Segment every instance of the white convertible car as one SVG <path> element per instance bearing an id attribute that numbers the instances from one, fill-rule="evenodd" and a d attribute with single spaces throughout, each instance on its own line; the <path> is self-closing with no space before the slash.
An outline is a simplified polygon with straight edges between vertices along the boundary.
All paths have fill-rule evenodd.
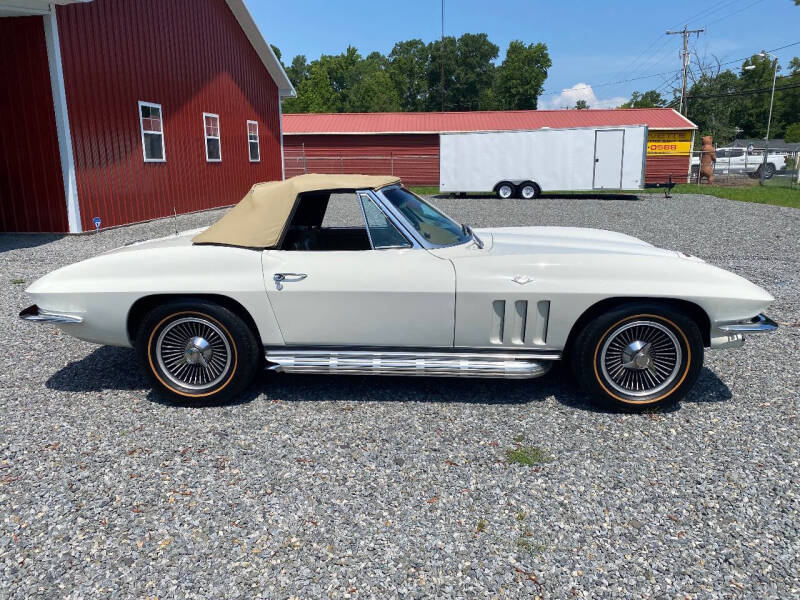
<path id="1" fill-rule="evenodd" d="M 134 347 L 154 386 L 177 399 L 225 401 L 244 391 L 262 366 L 278 372 L 532 378 L 545 374 L 554 361 L 567 359 L 586 392 L 595 400 L 614 405 L 650 405 L 677 400 L 692 387 L 702 366 L 704 349 L 741 346 L 745 332 L 771 331 L 778 326 L 761 312 L 773 299 L 769 293 L 744 279 L 682 252 L 661 249 L 628 235 L 592 229 L 548 227 L 471 228 L 456 222 L 402 186 L 398 178 L 355 175 L 304 175 L 284 181 L 256 184 L 244 199 L 211 227 L 146 242 L 132 244 L 58 270 L 38 280 L 27 290 L 35 304 L 20 313 L 22 320 L 53 323 L 72 336 L 95 343 Z M 332 193 L 346 193 L 358 208 L 350 227 L 327 225 Z"/>

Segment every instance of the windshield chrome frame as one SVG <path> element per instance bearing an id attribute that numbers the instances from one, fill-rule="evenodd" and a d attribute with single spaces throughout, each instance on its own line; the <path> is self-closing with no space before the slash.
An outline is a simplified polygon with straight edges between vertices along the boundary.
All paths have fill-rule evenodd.
<path id="1" fill-rule="evenodd" d="M 402 217 L 392 210 L 393 206 L 375 190 L 369 189 L 356 190 L 357 197 L 362 194 L 366 195 L 374 201 L 376 205 L 384 214 L 387 218 L 411 244 L 411 248 L 421 248 L 425 247 L 420 243 L 419 238 L 415 235 L 416 233 Z M 369 228 L 362 206 L 362 215 L 367 231 Z M 359 197 L 359 205 L 361 205 L 361 201 Z M 388 186 L 391 187 L 400 187 L 398 186 Z M 370 243 L 372 244 L 370 235 Z"/>
<path id="2" fill-rule="evenodd" d="M 403 214 L 387 199 L 383 195 L 383 191 L 406 187 L 399 183 L 386 186 L 374 191 L 370 191 L 376 199 L 379 205 L 386 214 L 389 219 L 396 223 L 408 237 L 413 240 L 415 247 L 419 247 L 427 249 L 433 249 L 446 248 L 460 246 L 472 243 L 477 243 L 474 238 L 474 234 L 464 241 L 451 244 L 438 244 L 432 243 L 420 235 L 416 229 L 411 225 Z M 434 206 L 436 210 L 456 224 L 460 225 L 457 221 L 448 215 L 437 206 Z M 406 188 L 404 188 L 412 194 L 414 193 Z"/>

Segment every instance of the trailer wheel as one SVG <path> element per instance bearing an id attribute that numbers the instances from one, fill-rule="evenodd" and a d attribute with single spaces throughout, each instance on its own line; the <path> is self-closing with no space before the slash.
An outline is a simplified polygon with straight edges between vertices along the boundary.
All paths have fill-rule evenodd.
<path id="1" fill-rule="evenodd" d="M 540 192 L 539 187 L 535 183 L 528 181 L 521 183 L 518 189 L 519 189 L 519 196 L 524 199 L 528 200 L 536 198 Z"/>
<path id="2" fill-rule="evenodd" d="M 498 198 L 503 199 L 509 199 L 514 195 L 515 189 L 514 185 L 512 183 L 505 181 L 498 183 L 495 189 L 497 194 Z"/>

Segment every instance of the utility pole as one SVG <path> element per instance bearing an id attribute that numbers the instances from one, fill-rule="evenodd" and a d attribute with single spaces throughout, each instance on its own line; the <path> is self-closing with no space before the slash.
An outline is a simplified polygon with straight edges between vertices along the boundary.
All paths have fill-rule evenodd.
<path id="1" fill-rule="evenodd" d="M 441 0 L 441 33 L 440 44 L 441 54 L 440 61 L 441 65 L 440 76 L 441 100 L 441 111 L 444 112 L 445 106 L 445 88 L 444 65 L 445 52 L 444 43 L 444 13 L 445 1 Z"/>
<path id="2" fill-rule="evenodd" d="M 683 47 L 682 58 L 683 62 L 682 73 L 682 83 L 680 105 L 679 113 L 684 114 L 684 104 L 687 82 L 687 75 L 689 63 L 688 40 L 689 35 L 696 34 L 705 33 L 705 28 L 689 30 L 686 24 L 683 29 L 678 31 L 667 31 L 666 35 L 676 35 L 681 34 L 683 37 Z"/>

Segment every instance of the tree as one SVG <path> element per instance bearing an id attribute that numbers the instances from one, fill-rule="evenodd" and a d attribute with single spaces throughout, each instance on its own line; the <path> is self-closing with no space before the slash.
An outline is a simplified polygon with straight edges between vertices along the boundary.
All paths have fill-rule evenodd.
<path id="1" fill-rule="evenodd" d="M 304 80 L 308 75 L 309 66 L 307 63 L 305 55 L 298 55 L 293 58 L 291 65 L 286 70 L 288 76 L 293 86 L 297 87 L 303 79 Z"/>
<path id="2" fill-rule="evenodd" d="M 276 56 L 279 62 L 281 62 L 281 52 L 279 48 L 273 44 L 269 44 L 273 52 Z"/>
<path id="3" fill-rule="evenodd" d="M 356 65 L 350 75 L 350 80 L 344 103 L 344 112 L 384 112 L 400 110 L 400 98 L 389 74 L 389 60 L 378 52 L 373 52 L 365 59 Z"/>
<path id="4" fill-rule="evenodd" d="M 552 64 L 545 44 L 539 43 L 526 46 L 522 41 L 515 40 L 510 43 L 504 60 L 498 69 L 496 78 L 495 93 L 500 108 L 516 110 L 525 109 L 537 109 L 538 98 L 541 94 L 548 70 Z"/>
<path id="5" fill-rule="evenodd" d="M 308 77 L 302 80 L 296 88 L 297 97 L 286 99 L 283 106 L 284 111 L 288 113 L 299 112 L 339 112 L 341 104 L 339 96 L 333 88 L 330 77 L 325 67 L 316 61 L 310 67 Z"/>
<path id="6" fill-rule="evenodd" d="M 488 107 L 481 106 L 481 100 L 486 98 L 486 91 L 491 89 L 494 82 L 494 65 L 492 61 L 497 57 L 499 48 L 488 40 L 486 33 L 476 34 L 466 33 L 457 39 L 450 36 L 444 38 L 444 46 L 440 40 L 428 44 L 427 82 L 428 92 L 426 106 L 427 110 L 441 110 L 441 65 L 444 58 L 445 86 L 445 110 L 478 110 Z"/>
<path id="7" fill-rule="evenodd" d="M 574 109 L 581 110 L 589 109 L 590 107 L 585 99 L 578 99 L 576 102 Z"/>
<path id="8" fill-rule="evenodd" d="M 425 110 L 428 92 L 428 82 L 426 77 L 429 60 L 428 46 L 419 38 L 396 43 L 388 56 L 389 64 L 389 76 L 400 99 L 401 111 L 420 111 Z"/>
<path id="9" fill-rule="evenodd" d="M 650 90 L 642 93 L 635 91 L 633 92 L 629 101 L 621 105 L 620 108 L 645 108 L 662 107 L 666 105 L 666 101 L 657 90 Z"/>
<path id="10" fill-rule="evenodd" d="M 789 143 L 796 143 L 800 142 L 800 122 L 796 122 L 786 127 L 784 135 L 784 140 Z"/>

